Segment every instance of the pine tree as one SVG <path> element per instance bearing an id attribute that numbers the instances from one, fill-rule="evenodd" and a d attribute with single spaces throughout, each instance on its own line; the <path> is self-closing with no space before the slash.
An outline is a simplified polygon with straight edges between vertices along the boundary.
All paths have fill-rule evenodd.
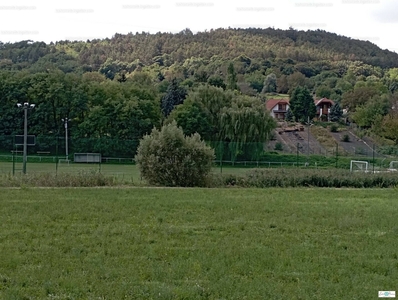
<path id="1" fill-rule="evenodd" d="M 162 97 L 161 102 L 161 107 L 163 115 L 166 117 L 169 115 L 174 108 L 176 106 L 183 103 L 186 97 L 187 93 L 185 89 L 179 86 L 177 80 L 174 78 L 170 84 L 167 90 L 165 95 Z"/>
<path id="2" fill-rule="evenodd" d="M 342 116 L 343 114 L 343 112 L 339 104 L 337 103 L 333 104 L 330 109 L 330 115 L 329 113 L 330 119 L 330 121 L 334 122 L 338 122 Z"/>
<path id="3" fill-rule="evenodd" d="M 308 118 L 311 120 L 315 117 L 316 111 L 316 107 L 312 96 L 309 91 L 306 87 L 299 86 L 293 90 L 290 102 L 290 109 L 291 109 L 296 121 L 306 122 Z"/>
<path id="4" fill-rule="evenodd" d="M 292 109 L 288 109 L 285 116 L 285 121 L 292 122 L 294 120 L 294 116 L 291 110 Z"/>

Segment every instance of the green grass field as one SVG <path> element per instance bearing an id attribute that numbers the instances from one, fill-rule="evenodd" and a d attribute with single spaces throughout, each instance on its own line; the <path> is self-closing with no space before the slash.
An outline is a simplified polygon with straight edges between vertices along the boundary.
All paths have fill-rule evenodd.
<path id="1" fill-rule="evenodd" d="M 19 189 L 2 189 L 0 195 L 0 299 L 376 299 L 378 290 L 398 290 L 398 206 L 396 189 L 227 189 L 105 188 L 55 189 L 23 188 Z"/>

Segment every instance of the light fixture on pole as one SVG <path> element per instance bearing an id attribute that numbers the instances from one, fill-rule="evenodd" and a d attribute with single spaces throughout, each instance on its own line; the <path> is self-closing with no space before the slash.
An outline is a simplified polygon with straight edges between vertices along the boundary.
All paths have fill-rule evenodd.
<path id="1" fill-rule="evenodd" d="M 35 106 L 35 104 L 30 104 L 27 102 L 22 103 L 24 104 L 18 103 L 17 102 L 17 107 L 23 109 L 24 111 L 24 130 L 23 149 L 23 174 L 26 174 L 27 153 L 27 112 L 29 109 L 33 109 Z"/>
<path id="2" fill-rule="evenodd" d="M 68 118 L 64 118 L 66 119 L 60 119 L 64 122 L 65 130 L 65 143 L 66 151 L 65 149 L 66 153 L 66 160 L 68 160 L 68 122 L 72 120 Z"/>

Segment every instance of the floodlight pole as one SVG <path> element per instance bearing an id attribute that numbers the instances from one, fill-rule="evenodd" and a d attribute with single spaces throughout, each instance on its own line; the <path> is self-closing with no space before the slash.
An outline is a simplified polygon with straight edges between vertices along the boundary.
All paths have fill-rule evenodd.
<path id="1" fill-rule="evenodd" d="M 23 150 L 23 174 L 26 174 L 26 170 L 27 156 L 27 106 L 26 108 L 24 104 L 24 133 Z"/>
<path id="2" fill-rule="evenodd" d="M 310 149 L 310 119 L 308 115 L 308 123 L 307 121 L 308 127 L 308 129 L 307 136 L 308 134 L 307 141 L 308 139 L 307 144 L 307 166 L 309 165 L 309 161 Z"/>
<path id="3" fill-rule="evenodd" d="M 64 122 L 65 130 L 65 138 L 66 154 L 66 158 L 68 161 L 68 121 L 70 121 L 70 119 L 66 118 L 61 120 Z"/>
<path id="4" fill-rule="evenodd" d="M 22 103 L 24 104 L 19 103 L 16 105 L 20 108 L 24 110 L 24 130 L 23 149 L 23 174 L 26 174 L 27 153 L 27 113 L 28 109 L 33 109 L 35 106 L 35 104 L 30 104 L 27 102 Z"/>

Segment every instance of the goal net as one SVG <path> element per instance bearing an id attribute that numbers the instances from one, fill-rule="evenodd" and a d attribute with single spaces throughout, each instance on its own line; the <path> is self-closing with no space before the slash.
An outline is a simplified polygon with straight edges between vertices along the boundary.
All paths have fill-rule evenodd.
<path id="1" fill-rule="evenodd" d="M 350 166 L 350 170 L 351 172 L 356 171 L 360 171 L 367 172 L 368 170 L 368 164 L 370 164 L 366 161 L 359 161 L 351 160 Z"/>
<path id="2" fill-rule="evenodd" d="M 391 161 L 389 165 L 389 170 L 394 170 L 398 169 L 398 161 Z"/>

